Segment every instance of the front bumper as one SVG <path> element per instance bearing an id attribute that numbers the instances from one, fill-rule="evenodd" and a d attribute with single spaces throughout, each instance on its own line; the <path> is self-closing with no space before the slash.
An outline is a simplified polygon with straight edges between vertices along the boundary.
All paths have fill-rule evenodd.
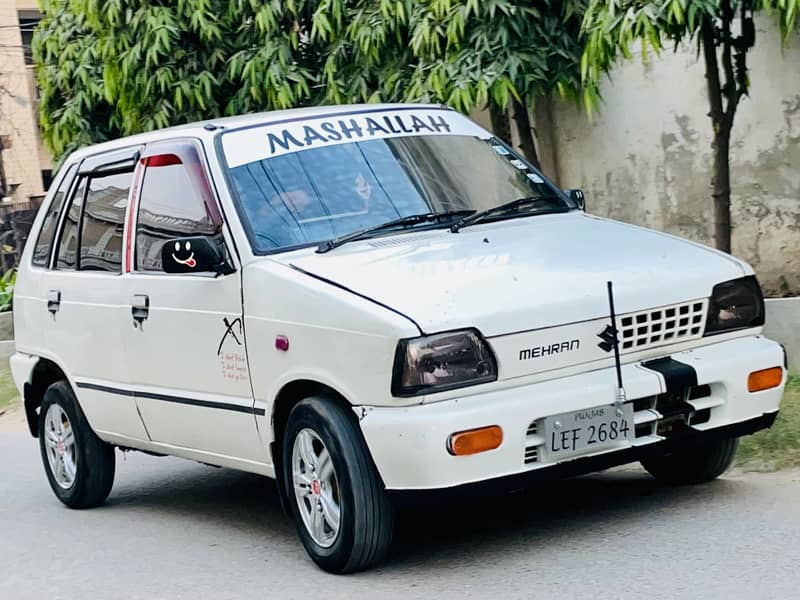
<path id="1" fill-rule="evenodd" d="M 536 426 L 544 417 L 613 403 L 615 398 L 615 375 L 613 369 L 605 369 L 413 407 L 359 407 L 360 425 L 374 461 L 387 488 L 393 490 L 431 490 L 499 480 L 510 482 L 532 480 L 537 476 L 572 475 L 635 461 L 645 456 L 713 438 L 742 436 L 771 425 L 777 413 L 786 377 L 779 387 L 753 393 L 747 391 L 747 376 L 752 371 L 784 365 L 784 354 L 780 345 L 760 335 L 717 343 L 674 354 L 672 358 L 694 371 L 699 397 L 688 400 L 693 415 L 702 415 L 702 419 L 673 435 L 660 435 L 659 422 L 664 417 L 650 408 L 649 399 L 665 394 L 675 385 L 660 372 L 637 363 L 623 365 L 623 377 L 628 400 L 637 407 L 634 417 L 638 434 L 633 440 L 595 453 L 588 453 L 560 462 L 549 458 Z M 494 450 L 468 456 L 451 456 L 445 447 L 451 433 L 498 424 L 504 431 L 503 445 Z"/>

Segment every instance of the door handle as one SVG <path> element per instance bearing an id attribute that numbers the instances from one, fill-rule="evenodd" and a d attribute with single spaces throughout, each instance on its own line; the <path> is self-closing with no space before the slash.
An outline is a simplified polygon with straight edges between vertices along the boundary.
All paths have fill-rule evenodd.
<path id="1" fill-rule="evenodd" d="M 147 319 L 149 314 L 149 296 L 142 294 L 136 294 L 132 296 L 131 306 L 131 310 L 134 323 L 134 327 L 138 327 L 141 328 L 143 321 Z"/>
<path id="2" fill-rule="evenodd" d="M 49 290 L 47 296 L 47 309 L 54 317 L 56 312 L 60 309 L 61 293 L 59 290 Z"/>

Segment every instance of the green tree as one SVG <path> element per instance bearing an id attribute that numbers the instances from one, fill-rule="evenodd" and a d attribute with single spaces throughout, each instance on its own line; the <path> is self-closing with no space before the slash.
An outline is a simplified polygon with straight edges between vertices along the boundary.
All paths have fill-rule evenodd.
<path id="1" fill-rule="evenodd" d="M 171 125 L 225 115 L 314 104 L 386 101 L 424 101 L 447 104 L 465 112 L 488 105 L 499 136 L 509 139 L 508 107 L 517 119 L 524 153 L 538 163 L 528 112 L 538 98 L 555 92 L 574 97 L 582 89 L 579 69 L 581 12 L 586 0 L 541 0 L 537 3 L 519 0 L 275 0 L 43 0 L 44 20 L 35 37 L 35 53 L 42 96 L 42 123 L 46 140 L 57 156 L 86 143 Z"/>
<path id="2" fill-rule="evenodd" d="M 750 85 L 746 56 L 757 40 L 753 17 L 760 11 L 771 11 L 777 15 L 784 41 L 795 28 L 800 8 L 800 0 L 590 0 L 584 19 L 583 27 L 587 40 L 581 63 L 582 76 L 585 82 L 597 84 L 601 78 L 620 58 L 631 59 L 631 44 L 641 43 L 643 58 L 647 60 L 649 50 L 659 52 L 667 40 L 677 44 L 694 39 L 705 64 L 710 118 L 713 132 L 712 152 L 714 158 L 712 184 L 715 241 L 717 248 L 726 252 L 731 250 L 730 183 L 730 139 L 737 109 L 743 96 L 747 95 Z"/>
<path id="3" fill-rule="evenodd" d="M 40 112 L 45 141 L 57 157 L 87 143 L 172 125 L 230 114 L 288 108 L 311 102 L 311 86 L 316 83 L 314 63 L 318 61 L 306 35 L 316 2 L 261 2 L 257 0 L 180 0 L 176 2 L 139 0 L 42 0 L 44 17 L 34 37 L 34 53 L 42 96 Z"/>
<path id="4" fill-rule="evenodd" d="M 37 28 L 33 42 L 33 51 L 37 66 L 37 80 L 40 91 L 40 122 L 44 140 L 57 159 L 83 145 L 117 137 L 123 133 L 113 119 L 114 111 L 104 92 L 102 77 L 102 66 L 98 52 L 97 37 L 87 23 L 84 15 L 73 11 L 69 5 L 69 0 L 46 0 L 43 4 L 44 16 Z"/>
<path id="5" fill-rule="evenodd" d="M 578 64 L 582 49 L 581 30 L 583 0 L 542 0 L 536 2 L 513 0 L 426 0 L 374 1 L 322 0 L 314 16 L 312 39 L 328 43 L 330 50 L 323 67 L 327 101 L 407 100 L 443 103 L 463 112 L 486 106 L 490 109 L 494 131 L 505 140 L 511 136 L 507 116 L 509 105 L 517 122 L 522 150 L 533 163 L 539 163 L 528 114 L 538 99 L 556 92 L 563 96 L 576 96 L 583 91 Z"/>

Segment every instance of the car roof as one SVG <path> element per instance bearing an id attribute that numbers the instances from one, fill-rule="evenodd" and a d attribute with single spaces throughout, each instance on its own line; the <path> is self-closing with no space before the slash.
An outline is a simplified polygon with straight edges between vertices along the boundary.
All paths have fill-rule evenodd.
<path id="1" fill-rule="evenodd" d="M 408 103 L 376 104 L 328 105 L 271 111 L 216 118 L 141 133 L 83 147 L 73 152 L 64 164 L 69 163 L 94 155 L 132 146 L 173 138 L 177 135 L 186 135 L 194 137 L 206 138 L 219 132 L 219 129 L 232 130 L 255 125 L 264 124 L 289 118 L 306 117 L 310 119 L 359 109 L 376 111 L 402 107 L 425 108 L 435 108 L 453 110 L 443 105 Z"/>

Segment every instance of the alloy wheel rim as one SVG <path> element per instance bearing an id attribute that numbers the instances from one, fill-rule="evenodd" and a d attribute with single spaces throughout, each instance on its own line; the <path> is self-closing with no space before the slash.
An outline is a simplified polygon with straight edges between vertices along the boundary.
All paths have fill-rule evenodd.
<path id="1" fill-rule="evenodd" d="M 44 442 L 50 470 L 54 480 L 63 489 L 69 489 L 74 484 L 77 471 L 77 449 L 72 425 L 64 410 L 58 404 L 52 404 L 48 409 L 45 416 L 44 433 Z"/>
<path id="2" fill-rule="evenodd" d="M 295 438 L 292 451 L 292 476 L 295 499 L 305 528 L 315 543 L 322 547 L 327 548 L 333 545 L 339 533 L 341 515 L 339 486 L 330 454 L 323 442 L 313 430 L 307 428 L 299 431 Z"/>

